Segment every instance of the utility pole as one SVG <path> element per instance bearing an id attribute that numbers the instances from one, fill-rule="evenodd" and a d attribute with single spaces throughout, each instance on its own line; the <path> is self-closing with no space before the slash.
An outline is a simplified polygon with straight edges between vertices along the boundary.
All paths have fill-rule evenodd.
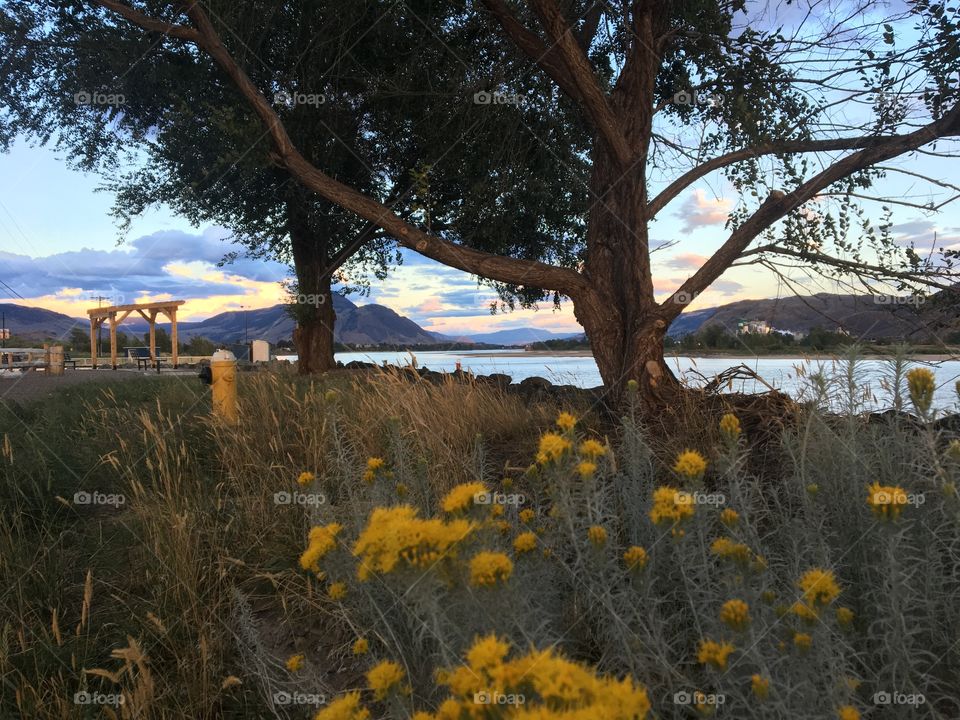
<path id="1" fill-rule="evenodd" d="M 5 348 L 6 333 L 5 320 L 5 312 L 0 313 L 0 347 Z"/>

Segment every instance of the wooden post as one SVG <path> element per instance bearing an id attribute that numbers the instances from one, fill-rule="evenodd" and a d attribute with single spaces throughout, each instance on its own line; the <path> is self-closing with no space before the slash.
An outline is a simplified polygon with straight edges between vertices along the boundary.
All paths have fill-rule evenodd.
<path id="1" fill-rule="evenodd" d="M 64 351 L 63 346 L 55 345 L 49 349 L 49 362 L 47 368 L 47 372 L 52 376 L 59 376 L 63 375 L 65 370 L 64 355 Z"/>
<path id="2" fill-rule="evenodd" d="M 151 311 L 149 319 L 149 349 L 151 362 L 159 369 L 159 361 L 156 350 L 156 339 L 155 326 L 157 314 L 156 311 Z"/>
<path id="3" fill-rule="evenodd" d="M 97 366 L 96 330 L 100 321 L 92 317 L 90 319 L 90 352 L 92 369 L 96 370 Z"/>
<path id="4" fill-rule="evenodd" d="M 112 312 L 109 314 L 110 322 L 110 335 L 111 357 L 111 363 L 113 371 L 117 369 L 117 335 L 116 331 L 117 323 L 117 317 L 116 312 Z"/>
<path id="5" fill-rule="evenodd" d="M 172 354 L 172 363 L 175 370 L 178 366 L 178 345 L 177 322 L 177 308 L 173 305 L 168 313 L 171 320 L 171 332 Z"/>

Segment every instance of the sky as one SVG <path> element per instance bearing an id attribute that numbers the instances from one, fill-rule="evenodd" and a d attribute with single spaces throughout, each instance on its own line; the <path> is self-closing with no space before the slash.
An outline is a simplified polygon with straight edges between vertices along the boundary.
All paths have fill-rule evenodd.
<path id="1" fill-rule="evenodd" d="M 112 197 L 96 191 L 98 179 L 73 170 L 51 149 L 17 143 L 7 155 L 0 154 L 0 281 L 0 301 L 43 307 L 79 318 L 98 303 L 119 304 L 167 299 L 187 300 L 179 313 L 182 320 L 200 320 L 224 311 L 267 307 L 284 301 L 285 293 L 280 283 L 290 275 L 289 268 L 276 262 L 242 259 L 219 268 L 218 261 L 234 249 L 224 227 L 196 227 L 162 207 L 137 218 L 122 242 L 110 210 Z M 549 302 L 539 308 L 491 315 L 488 307 L 494 295 L 468 275 L 404 250 L 404 262 L 383 281 L 375 281 L 368 297 L 350 296 L 354 302 L 384 304 L 427 329 L 453 336 L 522 327 L 574 333 L 580 330 L 568 301 L 557 311 Z M 731 186 L 714 174 L 689 188 L 662 211 L 650 230 L 654 244 L 666 245 L 652 255 L 656 291 L 663 298 L 694 272 L 727 237 L 724 226 L 736 199 Z M 740 300 L 788 295 L 793 292 L 766 269 L 733 267 L 687 308 L 704 308 Z M 914 242 L 921 251 L 930 247 L 936 232 L 939 246 L 960 248 L 960 209 L 954 203 L 935 215 L 911 208 L 896 208 L 894 232 L 898 242 Z M 871 194 L 924 203 L 932 199 L 926 186 L 912 175 L 894 175 L 878 184 Z M 948 179 L 956 176 L 957 161 L 918 155 L 898 162 L 906 170 Z M 842 286 L 797 273 L 792 284 L 806 292 L 847 292 Z M 880 203 L 865 203 L 874 220 L 880 218 Z"/>

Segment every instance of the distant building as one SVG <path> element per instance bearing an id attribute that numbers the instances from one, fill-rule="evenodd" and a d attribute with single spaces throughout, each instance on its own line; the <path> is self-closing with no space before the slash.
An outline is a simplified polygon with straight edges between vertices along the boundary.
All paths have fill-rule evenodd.
<path id="1" fill-rule="evenodd" d="M 737 335 L 752 334 L 759 334 L 763 335 L 771 333 L 773 329 L 765 320 L 752 320 L 748 321 L 742 321 L 738 322 Z"/>

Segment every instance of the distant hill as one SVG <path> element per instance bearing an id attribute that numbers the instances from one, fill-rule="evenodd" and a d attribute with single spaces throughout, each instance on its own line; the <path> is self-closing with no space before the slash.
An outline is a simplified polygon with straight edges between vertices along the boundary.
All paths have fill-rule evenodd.
<path id="1" fill-rule="evenodd" d="M 532 327 L 525 327 L 471 335 L 454 338 L 454 340 L 498 345 L 521 346 L 536 342 L 573 337 L 583 333 L 559 333 Z"/>
<path id="2" fill-rule="evenodd" d="M 60 313 L 40 308 L 23 306 L 9 303 L 0 303 L 0 311 L 4 316 L 6 328 L 10 330 L 12 335 L 26 339 L 67 338 L 74 327 L 89 328 L 89 321 L 85 319 L 76 319 Z"/>
<path id="3" fill-rule="evenodd" d="M 957 311 L 948 307 L 946 292 L 939 294 L 918 305 L 894 302 L 887 296 L 840 295 L 822 293 L 810 296 L 793 296 L 775 299 L 746 300 L 683 314 L 671 326 L 669 334 L 678 337 L 698 330 L 708 324 L 718 324 L 735 333 L 739 320 L 764 320 L 778 330 L 807 331 L 816 326 L 833 331 L 842 329 L 854 337 L 866 340 L 888 339 L 925 340 L 958 328 Z"/>

